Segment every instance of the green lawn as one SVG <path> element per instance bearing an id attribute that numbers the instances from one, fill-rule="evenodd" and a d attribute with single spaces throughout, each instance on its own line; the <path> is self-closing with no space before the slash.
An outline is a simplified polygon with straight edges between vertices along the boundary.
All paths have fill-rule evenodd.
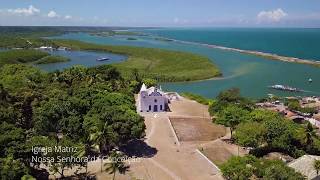
<path id="1" fill-rule="evenodd" d="M 119 63 L 113 65 L 118 68 L 123 75 L 127 76 L 131 75 L 132 69 L 137 69 L 141 75 L 145 77 L 154 78 L 160 81 L 172 82 L 181 81 L 187 81 L 200 80 L 212 78 L 217 76 L 221 76 L 219 69 L 206 57 L 194 54 L 183 52 L 165 50 L 152 48 L 148 48 L 127 46 L 122 46 L 100 45 L 71 40 L 53 40 L 57 45 L 70 47 L 74 49 L 83 50 L 104 51 L 112 53 L 127 55 L 128 59 L 126 61 Z"/>

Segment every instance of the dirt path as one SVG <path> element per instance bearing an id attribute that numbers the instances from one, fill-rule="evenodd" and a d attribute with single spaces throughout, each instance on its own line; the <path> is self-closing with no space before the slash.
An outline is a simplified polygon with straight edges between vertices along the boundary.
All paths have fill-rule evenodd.
<path id="1" fill-rule="evenodd" d="M 196 118 L 208 118 L 210 117 L 207 110 L 207 106 L 205 106 L 190 100 L 185 99 L 181 101 L 175 101 L 170 104 L 171 112 L 165 113 L 142 113 L 141 115 L 145 117 L 146 131 L 146 138 L 145 142 L 151 147 L 156 148 L 157 152 L 153 157 L 143 159 L 141 163 L 132 164 L 130 168 L 133 177 L 144 179 L 159 179 L 168 180 L 172 179 L 191 180 L 202 180 L 223 179 L 218 169 L 200 153 L 198 152 L 197 148 L 199 144 L 194 142 L 177 142 L 177 138 L 170 123 L 169 116 L 191 117 Z M 141 166 L 142 162 L 145 166 Z M 145 175 L 147 171 L 149 175 Z"/>
<path id="2" fill-rule="evenodd" d="M 158 179 L 172 179 L 195 180 L 218 179 L 222 179 L 220 175 L 218 174 L 218 170 L 209 163 L 206 159 L 196 152 L 196 145 L 190 144 L 184 144 L 180 146 L 177 145 L 173 132 L 171 130 L 170 125 L 167 119 L 168 118 L 166 113 L 161 113 L 155 118 L 152 114 L 148 114 L 144 115 L 146 120 L 147 129 L 152 129 L 149 131 L 147 131 L 147 137 L 146 142 L 151 146 L 157 148 L 157 153 L 154 157 L 146 159 L 144 161 L 147 165 L 148 172 L 153 176 L 152 168 L 149 168 L 148 164 L 152 164 L 152 166 L 156 166 L 168 177 L 162 176 L 156 178 Z M 135 177 L 139 177 L 139 173 L 135 169 L 135 165 L 132 165 L 130 169 L 135 173 Z"/>
<path id="3" fill-rule="evenodd" d="M 154 180 L 218 180 L 223 179 L 218 169 L 200 153 L 197 150 L 199 143 L 191 142 L 182 142 L 178 143 L 169 119 L 169 116 L 178 116 L 199 118 L 202 117 L 210 118 L 207 111 L 207 107 L 198 103 L 188 100 L 172 102 L 172 112 L 166 113 L 144 113 L 140 115 L 145 116 L 146 132 L 146 137 L 145 142 L 149 148 L 157 149 L 155 153 L 147 157 L 141 159 L 141 161 L 130 164 L 129 172 L 124 175 L 117 173 L 115 178 L 118 180 L 129 180 L 133 179 Z M 112 176 L 104 172 L 100 173 L 100 161 L 90 162 L 89 171 L 95 174 L 97 179 L 100 180 L 112 179 Z"/>

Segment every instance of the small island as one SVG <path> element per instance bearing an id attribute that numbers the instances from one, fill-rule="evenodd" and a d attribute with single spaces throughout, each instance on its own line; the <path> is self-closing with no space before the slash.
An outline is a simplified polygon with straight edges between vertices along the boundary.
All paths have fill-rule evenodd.
<path id="1" fill-rule="evenodd" d="M 145 34 L 143 33 L 130 31 L 124 30 L 112 30 L 108 31 L 103 31 L 95 32 L 91 32 L 90 35 L 94 36 L 107 37 L 120 35 L 125 36 L 144 36 Z"/>
<path id="2" fill-rule="evenodd" d="M 137 38 L 130 37 L 128 38 L 126 39 L 128 40 L 137 40 Z"/>

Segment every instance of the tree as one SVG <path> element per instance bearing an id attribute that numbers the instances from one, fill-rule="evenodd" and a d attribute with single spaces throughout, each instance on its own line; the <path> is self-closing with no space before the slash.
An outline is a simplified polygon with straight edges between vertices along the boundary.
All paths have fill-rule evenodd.
<path id="1" fill-rule="evenodd" d="M 291 110 L 299 111 L 301 107 L 299 101 L 297 100 L 290 100 L 288 103 L 288 108 Z"/>
<path id="2" fill-rule="evenodd" d="M 7 156 L 7 157 L 0 159 L 0 179 L 3 180 L 7 180 L 20 179 L 23 175 L 28 173 L 29 169 L 19 160 L 14 159 L 12 155 Z"/>
<path id="3" fill-rule="evenodd" d="M 313 166 L 316 171 L 318 177 L 319 174 L 320 168 L 320 160 L 314 160 Z"/>
<path id="4" fill-rule="evenodd" d="M 297 172 L 293 169 L 289 167 L 283 162 L 279 160 L 275 160 L 259 159 L 251 155 L 246 155 L 248 156 L 240 157 L 236 156 L 232 157 L 225 163 L 221 165 L 221 169 L 223 176 L 230 180 L 236 180 L 257 179 L 284 180 L 284 179 L 293 180 L 304 180 L 305 178 L 304 176 Z"/>
<path id="5" fill-rule="evenodd" d="M 225 163 L 220 166 L 221 171 L 226 179 L 235 180 L 243 180 L 250 179 L 254 174 L 254 169 L 252 165 L 258 160 L 253 156 L 249 155 L 249 156 L 242 157 L 236 156 L 232 157 Z"/>
<path id="6" fill-rule="evenodd" d="M 209 112 L 211 115 L 215 115 L 215 113 L 217 113 L 221 111 L 229 105 L 237 105 L 237 106 L 242 108 L 243 109 L 250 111 L 254 108 L 254 103 L 250 100 L 241 96 L 240 94 L 240 90 L 237 88 L 232 88 L 227 90 L 226 90 L 219 93 L 216 100 L 211 103 L 209 107 Z"/>
<path id="7" fill-rule="evenodd" d="M 231 139 L 232 137 L 234 129 L 235 131 L 236 126 L 242 122 L 243 122 L 247 121 L 247 117 L 249 113 L 248 111 L 241 108 L 236 105 L 229 105 L 217 114 L 219 115 L 218 116 L 214 123 L 220 124 L 225 126 L 230 127 L 231 135 Z"/>
<path id="8" fill-rule="evenodd" d="M 236 131 L 234 137 L 237 143 L 243 146 L 256 148 L 265 143 L 264 136 L 265 136 L 266 130 L 263 125 L 257 122 L 248 122 L 246 123 L 241 123 L 241 124 L 237 126 Z"/>
<path id="9" fill-rule="evenodd" d="M 251 113 L 250 111 L 249 120 L 249 121 L 258 122 L 263 122 L 273 119 L 279 119 L 280 117 L 281 116 L 277 113 L 273 111 L 262 109 L 254 109 Z"/>
<path id="10" fill-rule="evenodd" d="M 304 180 L 305 178 L 303 175 L 297 172 L 295 172 L 295 170 L 289 167 L 283 162 L 279 160 L 266 160 L 263 159 L 259 160 L 259 165 L 257 164 L 256 168 L 259 172 L 256 173 L 260 175 L 261 175 L 262 179 L 270 179 L 279 180 L 283 179 L 292 180 Z"/>
<path id="11" fill-rule="evenodd" d="M 23 129 L 15 127 L 13 124 L 9 124 L 9 123 L 4 122 L 0 124 L 0 157 L 5 157 L 5 155 L 10 154 L 11 154 L 14 156 L 20 156 L 19 153 L 23 147 L 25 140 L 25 134 Z"/>
<path id="12" fill-rule="evenodd" d="M 92 147 L 97 147 L 99 155 L 109 154 L 111 149 L 115 147 L 119 147 L 135 139 L 141 139 L 144 135 L 145 127 L 144 120 L 141 116 L 137 114 L 134 99 L 134 89 L 131 85 L 136 86 L 136 83 L 131 84 L 131 80 L 125 80 L 115 68 L 110 66 L 101 66 L 89 69 L 84 67 L 77 66 L 65 70 L 52 73 L 45 73 L 33 67 L 19 64 L 20 65 L 7 65 L 2 67 L 0 73 L 0 165 L 1 176 L 0 179 L 19 179 L 24 175 L 29 174 L 20 172 L 19 168 L 26 166 L 26 169 L 39 167 L 40 163 L 30 163 L 32 156 L 39 157 L 83 157 L 95 153 Z M 36 155 L 31 151 L 32 147 L 53 147 L 59 145 L 66 147 L 72 147 L 77 146 L 79 151 L 77 154 L 71 153 L 41 153 Z M 76 165 L 85 166 L 85 163 L 63 162 L 43 163 L 50 167 L 50 171 L 57 172 L 64 176 L 64 169 L 73 167 Z M 64 136 L 59 143 L 55 139 L 58 132 L 62 132 Z M 24 176 L 25 179 L 30 176 Z"/>
<path id="13" fill-rule="evenodd" d="M 264 122 L 264 125 L 266 129 L 265 139 L 269 146 L 275 148 L 280 148 L 286 150 L 288 150 L 292 140 L 293 136 L 293 126 L 289 121 L 285 121 L 287 120 L 280 118 L 282 119 L 272 119 Z"/>
<path id="14" fill-rule="evenodd" d="M 240 94 L 240 89 L 236 88 L 233 88 L 220 92 L 218 96 L 217 95 L 217 100 L 221 102 L 239 102 L 242 98 Z"/>
<path id="15" fill-rule="evenodd" d="M 109 174 L 113 174 L 113 180 L 115 179 L 115 176 L 117 171 L 122 174 L 124 174 L 126 171 L 128 167 L 126 166 L 123 160 L 125 159 L 125 155 L 122 152 L 114 150 L 110 153 L 108 161 L 110 162 L 105 163 L 106 171 L 107 172 L 109 172 Z"/>
<path id="16" fill-rule="evenodd" d="M 315 135 L 314 130 L 310 122 L 309 121 L 305 129 L 306 143 L 307 146 L 312 145 L 313 141 L 313 136 Z"/>
<path id="17" fill-rule="evenodd" d="M 142 78 L 142 82 L 148 87 L 155 86 L 157 85 L 157 81 L 154 79 L 149 78 L 145 78 L 143 80 Z"/>
<path id="18" fill-rule="evenodd" d="M 29 175 L 23 175 L 25 176 L 21 177 L 21 180 L 36 180 L 33 176 Z"/>

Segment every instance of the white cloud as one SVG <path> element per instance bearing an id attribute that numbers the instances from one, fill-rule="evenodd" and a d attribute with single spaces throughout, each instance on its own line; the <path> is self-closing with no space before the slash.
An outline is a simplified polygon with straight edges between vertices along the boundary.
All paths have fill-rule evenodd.
<path id="1" fill-rule="evenodd" d="M 50 18 L 56 18 L 60 16 L 54 11 L 50 11 L 47 16 Z"/>
<path id="2" fill-rule="evenodd" d="M 175 17 L 177 18 L 174 18 L 173 22 L 174 20 L 174 23 L 179 23 L 180 19 L 179 21 L 179 18 Z"/>
<path id="3" fill-rule="evenodd" d="M 274 22 L 278 22 L 283 18 L 287 16 L 288 14 L 285 12 L 280 8 L 279 8 L 275 10 L 265 11 L 261 11 L 257 16 L 258 20 L 261 21 Z"/>
<path id="4" fill-rule="evenodd" d="M 173 19 L 173 22 L 176 24 L 188 24 L 189 22 L 189 20 L 185 19 L 181 19 L 176 17 L 176 18 Z"/>
<path id="5" fill-rule="evenodd" d="M 72 16 L 68 15 L 67 15 L 63 18 L 68 19 L 72 19 Z"/>
<path id="6" fill-rule="evenodd" d="M 36 8 L 32 5 L 31 5 L 27 8 L 22 8 L 12 9 L 8 9 L 7 12 L 11 14 L 18 15 L 28 16 L 35 15 L 40 13 L 40 10 Z"/>

